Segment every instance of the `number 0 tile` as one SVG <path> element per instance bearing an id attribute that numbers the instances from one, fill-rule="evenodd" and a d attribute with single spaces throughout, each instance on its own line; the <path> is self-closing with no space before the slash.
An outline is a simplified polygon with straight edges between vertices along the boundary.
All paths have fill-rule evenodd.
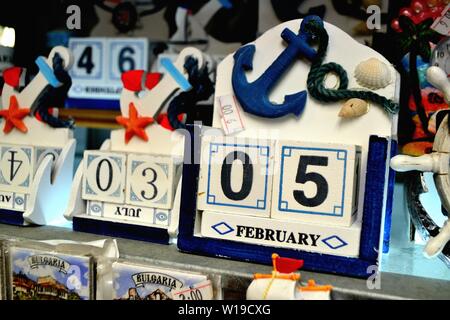
<path id="1" fill-rule="evenodd" d="M 124 203 L 125 197 L 126 162 L 126 155 L 124 154 L 99 151 L 85 151 L 83 161 L 84 167 L 82 195 L 83 199 L 116 203 Z"/>
<path id="2" fill-rule="evenodd" d="M 266 140 L 261 140 L 227 137 L 204 137 L 202 141 L 199 188 L 198 193 L 198 209 L 228 213 L 239 213 L 245 215 L 261 216 L 266 217 L 270 216 L 272 180 L 273 152 L 273 142 Z"/>

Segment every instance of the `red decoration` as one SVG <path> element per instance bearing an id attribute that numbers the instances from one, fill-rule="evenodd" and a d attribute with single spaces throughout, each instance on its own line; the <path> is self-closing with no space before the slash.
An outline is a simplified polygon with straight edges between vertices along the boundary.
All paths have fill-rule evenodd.
<path id="1" fill-rule="evenodd" d="M 170 124 L 167 113 L 162 113 L 158 115 L 156 120 L 158 124 L 167 129 L 171 131 L 174 131 L 174 129 Z M 179 114 L 177 117 L 179 121 L 182 121 L 184 117 L 185 114 Z"/>
<path id="2" fill-rule="evenodd" d="M 134 92 L 138 92 L 142 90 L 142 79 L 144 72 L 143 70 L 133 70 L 122 73 L 121 78 L 124 88 Z M 150 90 L 154 88 L 161 79 L 161 73 L 147 73 L 145 81 L 145 87 Z"/>
<path id="3" fill-rule="evenodd" d="M 138 113 L 133 103 L 130 103 L 129 108 L 129 118 L 121 116 L 116 117 L 117 122 L 122 125 L 126 128 L 125 135 L 125 143 L 128 144 L 132 137 L 136 135 L 144 141 L 148 141 L 148 137 L 146 133 L 145 128 L 150 124 L 154 122 L 154 119 L 151 117 L 139 117 Z"/>
<path id="4" fill-rule="evenodd" d="M 22 73 L 23 69 L 19 67 L 11 67 L 3 71 L 3 74 L 4 82 L 10 86 L 14 88 L 15 88 L 19 87 L 20 81 L 20 77 Z"/>
<path id="5" fill-rule="evenodd" d="M 416 25 L 430 18 L 435 19 L 439 17 L 445 8 L 449 0 L 414 0 L 410 3 L 410 7 L 401 8 L 399 12 L 400 17 L 402 15 L 409 17 Z M 394 19 L 391 23 L 391 27 L 397 32 L 401 32 L 402 31 L 398 23 L 398 19 Z"/>
<path id="6" fill-rule="evenodd" d="M 279 256 L 275 254 L 272 258 L 273 258 L 273 265 L 275 270 L 281 273 L 285 273 L 287 274 L 292 273 L 303 267 L 305 261 L 296 259 L 279 257 Z"/>
<path id="7" fill-rule="evenodd" d="M 13 94 L 10 98 L 10 104 L 8 109 L 0 110 L 0 117 L 3 117 L 5 120 L 5 125 L 3 130 L 5 134 L 7 134 L 12 131 L 13 128 L 17 128 L 20 132 L 27 133 L 28 129 L 22 120 L 26 116 L 30 113 L 30 108 L 20 108 L 16 97 Z"/>
<path id="8" fill-rule="evenodd" d="M 145 84 L 146 88 L 150 90 L 154 88 L 159 82 L 161 78 L 162 74 L 160 73 L 148 73 L 147 75 Z"/>

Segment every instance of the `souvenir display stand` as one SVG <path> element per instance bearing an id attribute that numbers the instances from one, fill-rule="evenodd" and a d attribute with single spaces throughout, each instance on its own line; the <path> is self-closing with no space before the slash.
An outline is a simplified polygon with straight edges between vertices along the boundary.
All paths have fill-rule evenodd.
<path id="1" fill-rule="evenodd" d="M 186 142 L 181 201 L 178 247 L 181 251 L 225 258 L 270 264 L 272 252 L 281 256 L 305 260 L 303 269 L 362 277 L 370 276 L 369 266 L 376 265 L 382 242 L 382 231 L 392 198 L 393 175 L 389 168 L 389 161 L 395 148 L 396 119 L 378 104 L 370 102 L 370 109 L 365 103 L 363 112 L 354 106 L 340 108 L 347 98 L 334 102 L 322 102 L 306 93 L 308 76 L 315 53 L 300 25 L 303 20 L 293 20 L 277 26 L 265 33 L 253 43 L 226 57 L 217 68 L 213 128 L 190 127 L 191 138 Z M 399 75 L 384 57 L 373 50 L 357 42 L 337 27 L 324 22 L 329 41 L 325 61 L 338 63 L 348 72 L 348 89 L 370 91 L 393 101 L 398 101 L 399 87 Z M 330 73 L 325 79 L 326 88 L 345 87 Z M 369 71 L 374 63 L 376 71 Z M 371 83 L 372 75 L 378 83 Z"/>
<path id="2" fill-rule="evenodd" d="M 40 71 L 23 89 L 19 90 L 20 81 L 25 71 L 20 68 L 12 68 L 4 71 L 4 83 L 1 99 L 3 107 L 0 111 L 4 119 L 0 122 L 4 129 L 0 133 L 1 162 L 0 169 L 0 222 L 5 223 L 19 225 L 37 224 L 42 225 L 61 219 L 69 197 L 72 180 L 74 157 L 76 142 L 70 128 L 55 128 L 33 116 L 30 109 L 39 108 L 39 100 L 42 96 L 44 91 L 51 87 L 57 88 L 61 85 L 53 73 L 54 54 L 59 54 L 63 61 L 63 67 L 66 71 L 71 67 L 72 59 L 70 51 L 63 47 L 54 47 L 47 58 L 39 57 L 36 61 Z"/>
<path id="3" fill-rule="evenodd" d="M 86 151 L 75 175 L 69 205 L 64 216 L 73 220 L 73 230 L 167 244 L 177 235 L 181 181 L 181 164 L 183 157 L 184 137 L 182 133 L 174 131 L 156 120 L 162 108 L 177 91 L 190 89 L 186 79 L 185 60 L 191 56 L 197 59 L 198 65 L 202 66 L 204 62 L 202 53 L 195 48 L 185 48 L 172 65 L 168 60 L 169 72 L 152 89 L 141 92 L 142 71 L 132 71 L 125 73 L 122 78 L 124 85 L 120 100 L 122 116 L 116 120 L 126 128 L 111 131 L 111 138 L 105 141 L 99 151 Z"/>

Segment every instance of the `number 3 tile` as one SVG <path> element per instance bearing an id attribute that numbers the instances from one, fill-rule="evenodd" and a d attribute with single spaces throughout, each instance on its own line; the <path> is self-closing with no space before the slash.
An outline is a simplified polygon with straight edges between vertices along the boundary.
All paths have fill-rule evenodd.
<path id="1" fill-rule="evenodd" d="M 238 138 L 212 137 L 204 137 L 202 143 L 202 152 L 198 198 L 198 209 L 219 212 L 268 217 L 270 216 L 272 180 L 273 145 L 271 141 Z"/>
<path id="2" fill-rule="evenodd" d="M 126 192 L 126 203 L 133 205 L 165 209 L 171 209 L 173 204 L 174 164 L 172 159 L 168 157 L 129 154 L 128 157 Z"/>
<path id="3" fill-rule="evenodd" d="M 0 145 L 0 190 L 7 191 L 13 191 L 21 193 L 28 193 L 31 186 L 34 175 L 36 160 L 35 149 L 30 146 L 4 145 Z"/>
<path id="4" fill-rule="evenodd" d="M 359 184 L 358 180 L 359 172 L 360 147 L 353 145 L 328 144 L 286 141 L 279 141 L 276 153 L 276 163 L 279 168 L 274 177 L 274 188 L 271 218 L 289 219 L 345 226 L 351 226 L 356 216 Z"/>
<path id="5" fill-rule="evenodd" d="M 126 160 L 126 154 L 113 153 L 100 151 L 85 151 L 83 160 L 84 166 L 82 197 L 83 199 L 116 203 L 124 203 L 125 198 Z"/>

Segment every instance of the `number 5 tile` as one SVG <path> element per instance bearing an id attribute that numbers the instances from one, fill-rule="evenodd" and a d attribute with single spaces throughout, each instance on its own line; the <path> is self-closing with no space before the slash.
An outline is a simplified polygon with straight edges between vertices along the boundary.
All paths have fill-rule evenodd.
<path id="1" fill-rule="evenodd" d="M 82 198 L 86 200 L 91 200 L 115 203 L 124 203 L 125 197 L 126 161 L 126 155 L 124 154 L 99 151 L 85 151 L 83 160 L 84 166 L 82 194 Z"/>
<path id="2" fill-rule="evenodd" d="M 356 216 L 359 185 L 359 175 L 360 147 L 353 145 L 329 144 L 305 142 L 279 141 L 276 153 L 276 166 L 280 168 L 275 174 L 271 217 L 281 219 L 293 219 L 308 222 L 346 226 L 351 226 Z"/>

